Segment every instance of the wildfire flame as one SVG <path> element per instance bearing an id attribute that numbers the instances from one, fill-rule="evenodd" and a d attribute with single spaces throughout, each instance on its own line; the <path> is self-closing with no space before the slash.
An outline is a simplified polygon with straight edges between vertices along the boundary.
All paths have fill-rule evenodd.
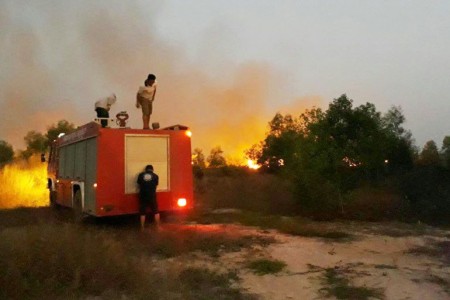
<path id="1" fill-rule="evenodd" d="M 261 166 L 257 164 L 254 160 L 249 159 L 248 158 L 247 163 L 248 168 L 256 170 L 260 168 Z"/>
<path id="2" fill-rule="evenodd" d="M 22 207 L 36 207 L 48 205 L 48 190 L 46 189 L 47 175 L 46 168 L 47 164 L 41 163 L 38 157 L 32 157 L 29 162 L 19 162 L 8 165 L 1 169 L 0 170 L 0 209 Z"/>

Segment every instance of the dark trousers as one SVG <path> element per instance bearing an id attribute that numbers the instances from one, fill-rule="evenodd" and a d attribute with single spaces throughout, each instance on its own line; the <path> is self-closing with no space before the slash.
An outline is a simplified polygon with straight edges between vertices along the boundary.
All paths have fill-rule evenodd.
<path id="1" fill-rule="evenodd" d="M 109 118 L 109 114 L 108 110 L 99 107 L 94 110 L 97 112 L 97 117 L 100 118 Z M 102 127 L 106 127 L 108 124 L 108 120 L 101 120 L 101 123 Z"/>
<path id="2" fill-rule="evenodd" d="M 148 206 L 151 210 L 153 215 L 154 214 L 158 214 L 159 213 L 158 208 L 156 197 L 156 193 L 145 193 L 140 192 L 139 194 L 140 210 L 141 215 L 146 213 Z"/>

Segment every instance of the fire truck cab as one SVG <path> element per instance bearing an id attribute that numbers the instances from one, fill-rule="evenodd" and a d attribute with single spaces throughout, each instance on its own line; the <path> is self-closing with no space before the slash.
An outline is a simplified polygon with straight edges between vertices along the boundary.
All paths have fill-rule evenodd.
<path id="1" fill-rule="evenodd" d="M 187 210 L 193 208 L 193 180 L 191 160 L 191 147 L 190 132 L 186 126 L 176 125 L 162 129 L 150 130 L 123 128 L 102 128 L 97 122 L 90 122 L 71 133 L 63 136 L 54 141 L 50 150 L 48 162 L 48 186 L 50 193 L 50 204 L 71 207 L 79 215 L 88 215 L 99 217 L 135 214 L 139 213 L 139 205 L 137 179 L 138 174 L 143 171 L 146 165 L 152 164 L 155 172 L 159 177 L 159 184 L 157 188 L 157 198 L 159 209 L 162 213 Z"/>

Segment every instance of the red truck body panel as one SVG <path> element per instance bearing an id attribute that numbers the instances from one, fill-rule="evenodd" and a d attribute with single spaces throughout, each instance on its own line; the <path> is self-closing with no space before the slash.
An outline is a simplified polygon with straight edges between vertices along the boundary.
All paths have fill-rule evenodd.
<path id="1" fill-rule="evenodd" d="M 139 172 L 142 172 L 147 164 L 153 164 L 156 172 L 160 177 L 160 184 L 157 190 L 157 200 L 160 212 L 175 211 L 193 208 L 193 180 L 191 158 L 191 141 L 186 126 L 174 126 L 165 130 L 118 129 L 102 128 L 97 124 L 93 122 L 81 127 L 74 132 L 60 138 L 53 144 L 50 154 L 48 172 L 49 188 L 53 193 L 53 201 L 57 204 L 69 207 L 74 206 L 74 196 L 77 191 L 82 192 L 82 211 L 87 214 L 99 217 L 129 214 L 137 214 L 139 210 L 139 203 L 136 180 Z M 177 203 L 180 198 L 186 199 L 186 206 L 180 207 Z"/>

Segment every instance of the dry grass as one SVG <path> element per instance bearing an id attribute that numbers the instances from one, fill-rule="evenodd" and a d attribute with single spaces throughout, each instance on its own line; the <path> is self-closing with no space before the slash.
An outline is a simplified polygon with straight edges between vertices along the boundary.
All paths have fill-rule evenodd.
<path id="1" fill-rule="evenodd" d="M 256 226 L 265 229 L 275 229 L 283 233 L 297 236 L 312 237 L 317 237 L 338 242 L 346 242 L 354 240 L 355 236 L 346 232 L 337 230 L 329 227 L 328 223 L 312 221 L 308 219 L 300 217 L 287 217 L 272 215 L 267 215 L 254 212 L 243 211 L 236 213 L 226 213 L 222 214 L 204 213 L 200 213 L 192 217 L 191 219 L 204 224 L 225 223 L 237 223 L 248 226 Z"/>
<path id="2" fill-rule="evenodd" d="M 145 273 L 140 271 L 140 265 L 129 258 L 126 248 L 120 240 L 115 240 L 104 232 L 91 230 L 81 230 L 75 225 L 69 223 L 59 227 L 44 224 L 4 229 L 0 235 L 0 252 L 3 254 L 0 261 L 1 283 L 2 288 L 0 298 L 9 299 L 32 298 L 78 298 L 84 296 L 98 296 L 107 293 L 113 295 L 119 295 L 130 290 L 135 290 L 139 293 L 144 292 L 143 287 L 157 286 L 149 280 L 145 285 L 139 286 L 145 279 Z M 155 278 L 155 274 L 147 278 Z"/>
<path id="3" fill-rule="evenodd" d="M 430 281 L 428 282 L 439 285 L 443 290 L 444 291 L 450 296 L 450 279 L 448 278 L 444 278 L 436 275 L 430 274 L 426 281 Z"/>
<path id="4" fill-rule="evenodd" d="M 412 248 L 405 252 L 407 253 L 415 255 L 421 255 L 440 258 L 444 263 L 449 264 L 450 264 L 450 241 L 431 241 L 425 246 L 420 246 Z"/>
<path id="5" fill-rule="evenodd" d="M 242 170 L 236 169 L 234 174 L 229 174 L 225 170 L 218 169 L 216 170 L 208 170 L 203 178 L 195 180 L 195 197 L 197 204 L 209 209 L 230 208 L 230 207 L 267 214 L 271 214 L 294 215 L 298 210 L 298 206 L 295 201 L 291 192 L 291 187 L 289 182 L 279 177 L 268 174 L 261 174 L 253 172 L 246 172 Z"/>
<path id="6" fill-rule="evenodd" d="M 198 251 L 205 253 L 212 257 L 218 257 L 225 252 L 236 252 L 254 245 L 267 245 L 274 242 L 274 238 L 269 238 L 250 235 L 238 235 L 228 232 L 226 228 L 221 228 L 202 225 L 191 226 L 172 224 L 166 224 L 156 231 L 153 231 L 149 234 L 144 234 L 134 231 L 130 232 L 118 233 L 116 228 L 111 234 L 119 234 L 125 243 L 129 244 L 130 251 L 138 254 L 143 252 L 158 256 L 162 258 L 168 258 L 182 255 L 186 253 Z"/>
<path id="7" fill-rule="evenodd" d="M 140 231 L 137 220 L 115 224 L 111 222 L 96 222 L 80 225 L 72 223 L 65 218 L 66 211 L 54 211 L 49 208 L 22 208 L 0 211 L 0 287 L 0 299 L 82 299 L 92 297 L 98 297 L 112 299 L 253 299 L 253 296 L 244 293 L 234 286 L 239 279 L 236 274 L 228 273 L 224 274 L 214 270 L 186 267 L 182 265 L 168 263 L 165 269 L 165 258 L 179 256 L 198 251 L 217 257 L 226 252 L 237 251 L 255 244 L 264 244 L 272 242 L 256 237 L 227 234 L 225 229 L 210 230 L 209 226 L 193 226 L 167 225 L 159 230 Z"/>
<path id="8" fill-rule="evenodd" d="M 384 293 L 382 289 L 377 289 L 371 288 L 364 286 L 356 286 L 352 285 L 349 279 L 345 277 L 343 273 L 339 269 L 333 268 L 329 268 L 325 270 L 325 272 L 322 281 L 325 286 L 321 291 L 326 297 L 333 297 L 337 299 L 367 300 L 370 299 L 384 299 Z"/>
<path id="9" fill-rule="evenodd" d="M 344 217 L 348 219 L 371 221 L 380 221 L 385 220 L 400 219 L 404 217 L 403 214 L 405 213 L 402 209 L 402 205 L 404 205 L 404 200 L 398 192 L 391 188 L 383 187 L 377 187 L 363 186 L 354 190 L 347 196 L 347 200 L 344 206 Z"/>
<path id="10" fill-rule="evenodd" d="M 259 259 L 257 260 L 251 261 L 247 264 L 247 268 L 251 269 L 255 274 L 262 276 L 262 275 L 271 274 L 275 274 L 280 272 L 287 266 L 285 262 L 279 260 Z"/>
<path id="11" fill-rule="evenodd" d="M 184 299 L 197 299 L 202 300 L 219 299 L 242 300 L 246 299 L 250 300 L 255 299 L 259 299 L 255 296 L 242 293 L 239 289 L 231 287 L 240 280 L 239 279 L 236 273 L 232 271 L 225 274 L 218 274 L 209 270 L 194 268 L 187 268 L 180 273 L 179 280 L 185 292 L 183 294 Z M 215 290 L 215 295 L 213 295 L 209 292 L 204 291 Z"/>

